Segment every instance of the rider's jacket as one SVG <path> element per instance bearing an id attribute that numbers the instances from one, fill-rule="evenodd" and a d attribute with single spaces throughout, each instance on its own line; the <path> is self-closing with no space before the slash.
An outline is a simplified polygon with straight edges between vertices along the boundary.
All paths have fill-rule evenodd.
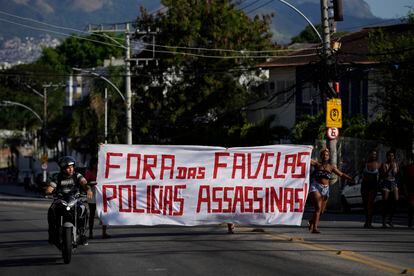
<path id="1" fill-rule="evenodd" d="M 51 185 L 55 189 L 56 193 L 61 193 L 66 194 L 71 193 L 75 193 L 80 191 L 80 183 L 84 177 L 79 173 L 74 172 L 74 174 L 70 176 L 66 176 L 62 173 L 59 173 L 56 178 L 50 182 L 50 187 Z"/>

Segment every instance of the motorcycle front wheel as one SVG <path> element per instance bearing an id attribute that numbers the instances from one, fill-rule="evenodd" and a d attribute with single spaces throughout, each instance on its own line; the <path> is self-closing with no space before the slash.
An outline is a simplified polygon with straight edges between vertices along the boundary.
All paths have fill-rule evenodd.
<path id="1" fill-rule="evenodd" d="M 69 264 L 71 260 L 72 250 L 72 227 L 64 227 L 62 233 L 63 237 L 62 238 L 62 256 L 65 264 Z"/>

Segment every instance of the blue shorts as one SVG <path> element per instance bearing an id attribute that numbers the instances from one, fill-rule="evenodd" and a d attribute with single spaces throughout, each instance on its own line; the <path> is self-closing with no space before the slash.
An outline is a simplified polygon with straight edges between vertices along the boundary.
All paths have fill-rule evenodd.
<path id="1" fill-rule="evenodd" d="M 329 196 L 329 185 L 323 185 L 315 181 L 312 181 L 310 187 L 310 193 L 314 192 L 318 192 L 322 195 L 321 196 L 328 198 Z"/>
<path id="2" fill-rule="evenodd" d="M 398 185 L 396 181 L 395 180 L 393 181 L 387 180 L 383 180 L 381 184 L 381 188 L 382 190 L 386 190 L 392 192 L 398 188 Z"/>

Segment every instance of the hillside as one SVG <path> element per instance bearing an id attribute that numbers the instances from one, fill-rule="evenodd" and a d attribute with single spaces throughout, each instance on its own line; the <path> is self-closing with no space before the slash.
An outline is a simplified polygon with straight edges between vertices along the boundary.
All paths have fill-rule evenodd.
<path id="1" fill-rule="evenodd" d="M 3 21 L 4 20 L 12 21 L 19 24 L 29 25 L 35 28 L 51 29 L 58 32 L 69 32 L 57 29 L 53 29 L 47 25 L 42 25 L 11 16 L 1 12 L 5 12 L 22 17 L 34 19 L 49 24 L 84 30 L 88 24 L 112 23 L 132 21 L 138 16 L 140 5 L 145 7 L 152 12 L 161 6 L 159 0 L 91 0 L 87 1 L 79 0 L 0 0 L 1 7 L 0 12 L 0 36 L 6 39 L 16 36 L 22 38 L 26 36 L 37 37 L 45 32 Z M 244 0 L 237 6 L 246 12 L 251 16 L 262 13 L 274 13 L 275 15 L 272 26 L 275 35 L 274 39 L 279 42 L 289 42 L 291 36 L 296 35 L 306 27 L 307 23 L 304 19 L 290 8 L 278 1 L 270 2 L 266 0 L 259 1 L 253 0 Z M 345 22 L 338 24 L 338 29 L 348 29 L 357 26 L 363 26 L 381 22 L 381 19 L 374 17 L 364 0 L 346 0 L 344 6 Z M 290 0 L 289 2 L 300 10 L 315 24 L 320 23 L 320 0 Z M 49 33 L 53 36 L 57 36 L 57 33 Z"/>

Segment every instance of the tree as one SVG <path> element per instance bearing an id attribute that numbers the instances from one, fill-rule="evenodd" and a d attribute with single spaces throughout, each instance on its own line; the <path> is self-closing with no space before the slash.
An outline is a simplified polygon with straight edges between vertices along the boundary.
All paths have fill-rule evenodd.
<path id="1" fill-rule="evenodd" d="M 248 124 L 244 108 L 248 102 L 258 96 L 252 93 L 240 80 L 251 77 L 258 59 L 249 58 L 249 51 L 259 51 L 273 49 L 269 25 L 270 17 L 249 19 L 243 12 L 238 10 L 228 1 L 193 1 L 175 0 L 173 1 L 162 1 L 163 5 L 168 8 L 165 14 L 150 15 L 143 11 L 142 16 L 136 21 L 140 28 L 149 27 L 153 30 L 160 29 L 156 37 L 159 52 L 156 57 L 158 61 L 157 65 L 151 65 L 142 70 L 135 68 L 134 89 L 138 92 L 134 102 L 134 136 L 137 143 L 203 144 L 208 145 L 218 144 L 227 146 L 241 144 L 242 129 L 249 129 L 243 125 Z M 252 54 L 257 56 L 260 52 Z"/>
<path id="2" fill-rule="evenodd" d="M 43 94 L 43 84 L 65 84 L 73 67 L 96 67 L 103 64 L 104 59 L 121 56 L 124 49 L 112 41 L 119 38 L 115 36 L 108 38 L 100 34 L 94 34 L 86 37 L 71 37 L 67 39 L 57 48 L 45 48 L 37 61 L 31 64 L 16 66 L 6 71 L 1 75 L 0 84 L 0 100 L 7 100 L 20 102 L 30 107 L 42 116 L 43 112 L 43 100 L 26 86 L 28 85 Z M 89 108 L 76 108 L 73 114 L 65 114 L 64 110 L 65 88 L 48 89 L 48 125 L 46 134 L 48 145 L 53 148 L 61 139 L 73 135 L 72 144 L 73 148 L 82 152 L 89 150 L 96 151 L 98 141 L 103 142 L 103 131 L 97 131 L 103 128 L 103 91 L 102 86 L 91 87 L 92 95 L 88 97 L 82 107 L 91 107 Z M 14 107 L 7 107 L 8 112 L 0 112 L 0 119 L 3 123 L 3 128 L 14 129 L 21 129 L 25 127 L 33 130 L 41 128 L 41 124 L 30 112 Z M 111 112 L 115 117 L 109 118 L 111 122 L 118 121 L 119 112 Z M 83 124 L 80 118 L 85 118 L 92 123 Z M 114 128 L 114 133 L 121 132 Z M 96 135 L 102 133 L 101 137 Z"/>
<path id="3" fill-rule="evenodd" d="M 411 150 L 414 137 L 414 69 L 412 65 L 414 61 L 414 15 L 412 12 L 408 17 L 407 24 L 395 27 L 385 27 L 372 32 L 370 39 L 370 45 L 372 52 L 372 56 L 382 64 L 381 71 L 381 78 L 378 79 L 378 83 L 382 88 L 375 95 L 378 100 L 377 110 L 380 115 L 377 120 L 381 123 L 381 128 L 376 128 L 378 137 L 390 143 L 392 146 Z"/>
<path id="4" fill-rule="evenodd" d="M 315 32 L 311 25 L 309 25 L 305 27 L 305 28 L 299 35 L 292 37 L 291 42 L 294 43 L 319 43 L 321 42 L 318 36 Z M 314 27 L 317 29 L 319 33 L 322 33 L 322 26 L 323 25 L 319 24 Z"/>
<path id="5" fill-rule="evenodd" d="M 119 37 L 112 35 L 105 36 L 99 33 L 96 33 L 86 37 L 72 36 L 63 41 L 63 43 L 54 49 L 50 48 L 46 48 L 43 50 L 42 55 L 35 64 L 47 64 L 58 72 L 71 72 L 72 67 L 87 68 L 102 66 L 104 59 L 109 59 L 112 57 L 118 57 L 123 55 L 123 48 L 117 44 L 112 40 L 119 40 Z"/>
<path id="6" fill-rule="evenodd" d="M 299 143 L 308 144 L 314 144 L 315 140 L 317 139 L 321 140 L 325 138 L 325 130 L 326 128 L 324 119 L 325 119 L 323 111 L 318 114 L 313 116 L 309 115 L 304 116 L 296 123 L 294 128 L 292 132 L 292 140 L 296 143 L 301 144 Z"/>
<path id="7" fill-rule="evenodd" d="M 294 43 L 320 43 L 321 41 L 320 39 L 313 28 L 309 25 L 299 34 L 299 35 L 292 37 L 291 42 Z M 340 37 L 349 32 L 342 32 L 336 32 L 332 35 L 332 39 L 335 40 L 335 39 Z M 323 29 L 321 24 L 317 24 L 319 25 L 315 25 L 315 27 L 319 33 L 319 34 L 323 34 Z"/>
<path id="8" fill-rule="evenodd" d="M 60 82 L 65 83 L 64 77 L 58 74 L 47 64 L 26 64 L 19 65 L 7 70 L 1 75 L 0 84 L 0 100 L 5 100 L 17 102 L 25 105 L 31 108 L 43 118 L 43 107 L 44 109 L 43 99 L 32 90 L 35 90 L 43 96 L 43 89 L 42 84 L 56 83 Z M 4 112 L 0 113 L 0 117 L 3 123 L 3 128 L 12 129 L 20 129 L 25 128 L 28 130 L 39 130 L 42 126 L 41 122 L 30 112 L 20 107 L 7 107 L 8 112 Z M 58 119 L 62 110 L 64 99 L 64 88 L 60 88 L 48 93 L 48 121 L 51 122 Z"/>
<path id="9" fill-rule="evenodd" d="M 70 137 L 72 148 L 82 153 L 97 154 L 97 146 L 99 142 L 104 142 L 103 131 L 103 107 L 104 103 L 103 86 L 97 82 L 89 86 L 90 95 L 84 99 L 80 104 L 74 108 L 71 115 L 61 113 L 59 120 L 50 124 L 52 129 L 56 130 L 54 138 L 59 139 L 62 137 Z M 73 36 L 67 39 L 59 46 L 55 49 L 45 49 L 41 57 L 35 64 L 40 65 L 47 64 L 63 75 L 67 78 L 73 67 L 86 68 L 92 68 L 103 65 L 103 61 L 112 57 L 121 57 L 124 49 L 112 41 L 120 38 L 111 34 L 106 36 L 98 33 L 85 37 L 77 37 Z M 117 121 L 117 117 L 112 116 L 108 119 L 112 122 Z M 112 112 L 115 116 L 119 116 L 116 112 Z M 63 108 L 63 98 L 60 105 Z M 115 129 L 114 132 L 120 132 Z"/>

